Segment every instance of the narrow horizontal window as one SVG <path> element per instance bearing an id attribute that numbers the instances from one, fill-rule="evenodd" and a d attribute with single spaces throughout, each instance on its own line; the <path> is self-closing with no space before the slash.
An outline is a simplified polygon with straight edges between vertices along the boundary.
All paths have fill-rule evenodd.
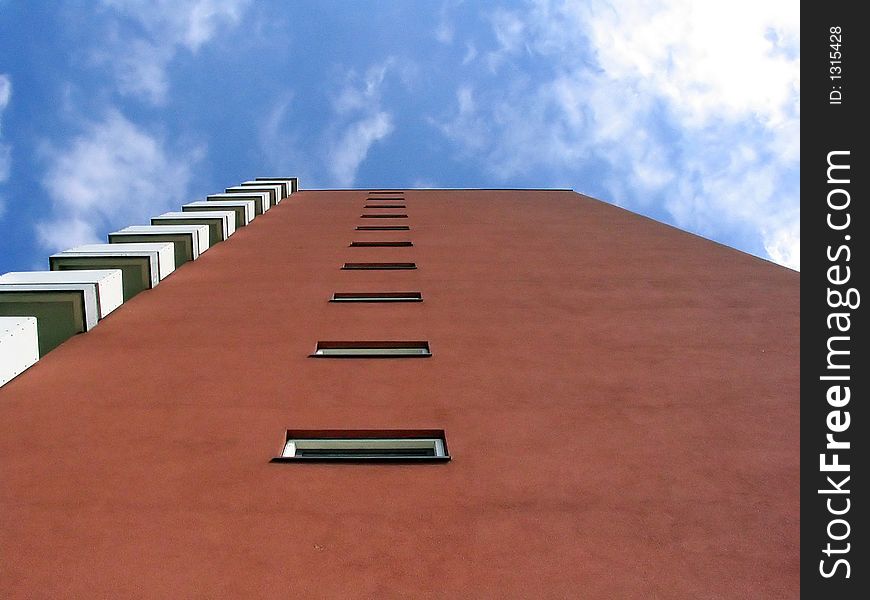
<path id="1" fill-rule="evenodd" d="M 450 460 L 444 430 L 287 430 L 280 456 L 273 458 L 272 462 L 336 461 L 359 462 L 445 462 Z"/>
<path id="2" fill-rule="evenodd" d="M 406 208 L 406 205 L 402 204 L 366 204 L 363 208 L 388 209 L 402 209 Z"/>
<path id="3" fill-rule="evenodd" d="M 410 226 L 404 225 L 400 225 L 396 226 L 357 226 L 356 229 L 358 231 L 406 231 L 410 230 Z"/>
<path id="4" fill-rule="evenodd" d="M 414 357 L 428 357 L 432 355 L 427 341 L 318 341 L 315 351 L 311 357 L 358 358 L 391 358 Z"/>
<path id="5" fill-rule="evenodd" d="M 335 292 L 330 302 L 418 302 L 422 301 L 422 296 L 421 292 Z"/>
<path id="6" fill-rule="evenodd" d="M 381 263 L 345 263 L 342 269 L 345 270 L 393 270 L 416 269 L 416 263 L 402 263 L 385 262 Z"/>
<path id="7" fill-rule="evenodd" d="M 409 247 L 413 246 L 412 241 L 352 241 L 349 247 Z"/>
<path id="8" fill-rule="evenodd" d="M 408 214 L 362 214 L 360 218 L 408 218 Z"/>

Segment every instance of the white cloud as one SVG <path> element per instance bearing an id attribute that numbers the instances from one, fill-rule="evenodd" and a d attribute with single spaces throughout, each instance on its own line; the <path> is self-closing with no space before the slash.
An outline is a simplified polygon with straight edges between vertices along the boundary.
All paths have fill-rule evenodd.
<path id="1" fill-rule="evenodd" d="M 3 143 L 3 125 L 2 116 L 11 99 L 12 91 L 12 87 L 11 80 L 8 75 L 0 73 L 0 185 L 4 184 L 9 176 L 11 165 L 11 145 Z M 4 198 L 0 195 L 0 216 L 2 216 L 5 209 L 5 203 Z"/>
<path id="2" fill-rule="evenodd" d="M 614 80 L 635 79 L 645 89 L 667 100 L 688 125 L 700 125 L 712 119 L 736 119 L 753 115 L 767 123 L 778 123 L 788 118 L 798 108 L 799 60 L 796 56 L 799 44 L 799 8 L 796 2 L 787 0 L 712 2 L 699 3 L 691 0 L 673 0 L 653 3 L 639 0 L 620 1 L 618 10 L 606 4 L 599 4 L 586 21 L 589 37 L 608 78 Z M 574 18 L 585 18 L 581 13 Z"/>
<path id="3" fill-rule="evenodd" d="M 49 249 L 53 252 L 66 249 L 85 244 L 100 243 L 101 241 L 97 228 L 94 223 L 75 217 L 69 217 L 46 222 L 40 222 L 35 225 L 37 237 L 41 245 Z"/>
<path id="4" fill-rule="evenodd" d="M 626 0 L 613 4 L 601 0 L 581 3 L 540 0 L 529 3 L 524 11 L 496 10 L 490 17 L 496 46 L 485 55 L 493 79 L 474 88 L 459 86 L 455 111 L 439 125 L 446 136 L 502 180 L 543 172 L 560 181 L 573 178 L 576 187 L 647 213 L 662 205 L 676 225 L 762 253 L 783 264 L 798 268 L 799 225 L 799 8 L 795 2 L 735 0 L 726 5 L 685 0 Z"/>
<path id="5" fill-rule="evenodd" d="M 0 142 L 0 184 L 4 183 L 8 179 L 11 166 L 11 147 L 7 144 Z"/>
<path id="6" fill-rule="evenodd" d="M 296 107 L 295 96 L 293 92 L 288 91 L 282 94 L 276 94 L 269 110 L 265 111 L 257 126 L 262 167 L 267 173 L 288 174 L 298 177 L 305 187 L 311 189 L 323 187 L 322 181 L 315 169 L 316 157 L 309 140 L 301 130 L 299 121 L 293 111 Z"/>
<path id="7" fill-rule="evenodd" d="M 798 217 L 785 226 L 773 230 L 764 232 L 765 242 L 765 249 L 770 257 L 773 261 L 780 264 L 796 270 L 800 270 L 800 222 Z"/>
<path id="8" fill-rule="evenodd" d="M 8 75 L 0 73 L 0 115 L 8 105 L 11 98 L 12 88 L 11 80 Z M 0 133 L 2 133 L 2 129 L 0 129 Z"/>
<path id="9" fill-rule="evenodd" d="M 146 223 L 150 217 L 186 200 L 193 167 L 204 155 L 203 148 L 170 149 L 160 136 L 148 133 L 116 111 L 110 111 L 103 120 L 88 125 L 84 134 L 76 138 L 65 148 L 49 147 L 45 149 L 48 166 L 42 183 L 53 203 L 53 211 L 50 217 L 35 226 L 41 245 L 53 250 L 93 241 L 106 233 L 108 228 L 121 227 L 137 222 Z"/>
<path id="10" fill-rule="evenodd" d="M 438 21 L 434 33 L 435 39 L 439 42 L 446 45 L 452 45 L 455 34 L 455 28 L 453 22 L 452 14 L 458 6 L 462 4 L 464 0 L 444 0 L 440 6 L 438 14 Z"/>
<path id="11" fill-rule="evenodd" d="M 252 0 L 103 0 L 103 4 L 119 16 L 137 23 L 135 33 L 119 19 L 112 22 L 108 44 L 95 53 L 96 62 L 111 65 L 118 81 L 119 91 L 124 94 L 143 97 L 153 104 L 163 104 L 166 100 L 169 87 L 167 67 L 181 47 L 195 53 L 205 44 L 212 40 L 221 28 L 236 25 Z"/>
<path id="12" fill-rule="evenodd" d="M 492 70 L 498 69 L 508 56 L 516 54 L 526 48 L 527 37 L 526 20 L 518 13 L 506 10 L 497 10 L 491 16 L 491 21 L 494 34 L 498 43 L 498 48 L 486 54 L 486 61 Z"/>
<path id="13" fill-rule="evenodd" d="M 182 44 L 194 52 L 210 40 L 221 26 L 236 24 L 252 0 L 103 0 L 103 4 L 111 8 L 126 17 L 137 21 L 150 38 L 174 44 Z"/>
<path id="14" fill-rule="evenodd" d="M 363 77 L 359 78 L 353 70 L 347 74 L 345 84 L 342 90 L 333 101 L 334 108 L 338 114 L 345 114 L 353 111 L 364 110 L 376 105 L 380 102 L 381 87 L 388 70 L 393 65 L 394 61 L 390 59 L 382 64 L 373 66 L 368 69 Z"/>
<path id="15" fill-rule="evenodd" d="M 436 181 L 429 179 L 417 179 L 412 182 L 411 189 L 437 189 L 441 187 Z"/>
<path id="16" fill-rule="evenodd" d="M 334 144 L 329 154 L 330 170 L 335 183 L 342 187 L 350 187 L 353 183 L 359 166 L 366 156 L 372 144 L 390 134 L 393 130 L 392 120 L 388 112 L 378 112 L 353 123 L 345 129 L 344 133 Z"/>
<path id="17" fill-rule="evenodd" d="M 151 103 L 156 105 L 163 104 L 166 100 L 169 88 L 168 77 L 166 71 L 167 66 L 174 54 L 174 48 L 158 45 L 142 39 L 129 41 L 122 54 L 117 55 L 113 61 L 119 91 L 125 95 L 142 97 L 148 99 Z"/>
<path id="18" fill-rule="evenodd" d="M 604 73 L 604 86 L 632 86 L 638 93 L 664 103 L 691 150 L 669 166 L 670 180 L 683 182 L 682 193 L 669 195 L 667 206 L 677 224 L 713 237 L 725 227 L 752 232 L 772 260 L 799 270 L 799 194 L 797 184 L 799 157 L 799 10 L 796 3 L 786 1 L 756 2 L 740 0 L 726 4 L 679 0 L 665 3 L 620 3 L 620 10 L 598 10 L 588 19 L 590 39 Z M 633 180 L 641 191 L 656 189 L 635 172 Z M 648 159 L 635 151 L 623 157 L 647 166 Z M 649 122 L 649 114 L 640 113 L 631 120 L 635 123 Z M 656 141 L 644 145 L 652 149 Z"/>
<path id="19" fill-rule="evenodd" d="M 326 161 L 332 185 L 343 187 L 353 186 L 360 165 L 365 159 L 372 145 L 388 136 L 394 129 L 392 114 L 381 108 L 382 87 L 387 73 L 394 69 L 398 63 L 390 57 L 384 63 L 371 66 L 361 77 L 354 71 L 347 72 L 342 90 L 333 99 L 335 118 L 329 130 L 328 139 L 326 143 Z M 399 69 L 402 78 L 412 68 L 406 65 Z"/>
<path id="20" fill-rule="evenodd" d="M 440 127 L 447 136 L 458 142 L 467 154 L 477 153 L 486 149 L 490 139 L 484 115 L 479 112 L 475 101 L 473 88 L 469 85 L 463 85 L 457 90 L 456 97 L 458 110 L 453 119 L 443 123 L 437 122 L 434 118 L 430 122 Z"/>
<path id="21" fill-rule="evenodd" d="M 462 65 L 467 65 L 473 61 L 477 58 L 478 52 L 476 47 L 473 43 L 469 42 L 466 45 L 466 52 L 462 60 Z"/>
<path id="22" fill-rule="evenodd" d="M 259 138 L 264 162 L 276 172 L 290 172 L 304 179 L 307 188 L 330 187 L 351 187 L 356 179 L 358 170 L 373 145 L 391 134 L 395 128 L 392 114 L 382 108 L 382 89 L 388 74 L 392 73 L 406 86 L 415 78 L 414 65 L 391 58 L 371 66 L 362 73 L 350 70 L 343 74 L 336 90 L 330 97 L 331 110 L 326 127 L 306 131 L 294 113 L 295 95 L 291 90 L 277 96 L 258 124 Z"/>
<path id="23" fill-rule="evenodd" d="M 287 118 L 290 114 L 294 98 L 294 93 L 288 92 L 282 97 L 276 99 L 259 126 L 260 134 L 258 138 L 261 143 L 261 150 L 265 156 L 274 157 L 276 148 L 286 144 L 288 136 L 286 131 L 289 125 Z"/>
<path id="24" fill-rule="evenodd" d="M 436 40 L 443 44 L 448 45 L 452 43 L 454 36 L 454 30 L 451 23 L 442 17 L 435 31 L 435 36 Z"/>

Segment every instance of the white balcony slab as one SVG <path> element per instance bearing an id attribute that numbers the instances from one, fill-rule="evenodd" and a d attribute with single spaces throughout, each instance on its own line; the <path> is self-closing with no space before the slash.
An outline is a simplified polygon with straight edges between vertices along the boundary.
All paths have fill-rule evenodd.
<path id="1" fill-rule="evenodd" d="M 236 213 L 235 224 L 236 229 L 246 226 L 255 216 L 255 204 L 254 200 L 237 199 L 239 200 L 207 201 L 198 201 L 189 203 L 182 206 L 182 212 L 197 212 L 219 210 L 232 210 Z"/>
<path id="2" fill-rule="evenodd" d="M 226 188 L 226 193 L 239 193 L 243 194 L 252 191 L 265 192 L 269 193 L 269 198 L 271 206 L 275 206 L 280 202 L 282 198 L 280 198 L 282 185 L 260 184 L 258 185 L 247 186 L 242 185 Z"/>
<path id="3" fill-rule="evenodd" d="M 155 243 L 91 244 L 77 247 L 49 256 L 50 269 L 55 271 L 116 268 L 122 270 L 122 274 L 125 302 L 141 291 L 154 287 L 164 278 L 175 270 L 174 244 L 170 242 L 153 242 Z"/>
<path id="4" fill-rule="evenodd" d="M 254 180 L 243 181 L 240 185 L 246 187 L 254 187 L 264 185 L 278 185 L 282 187 L 279 194 L 281 200 L 282 199 L 289 197 L 292 192 L 292 185 L 289 180 L 281 179 L 258 179 Z"/>
<path id="5" fill-rule="evenodd" d="M 201 253 L 207 250 L 209 245 L 209 226 L 204 225 L 146 225 L 130 226 L 118 231 L 110 233 L 108 237 L 109 243 L 160 242 L 170 242 L 174 244 L 176 268 L 185 262 L 197 259 Z"/>
<path id="6" fill-rule="evenodd" d="M 151 218 L 151 225 L 191 224 L 200 225 L 204 224 L 209 226 L 209 245 L 212 246 L 226 239 L 235 232 L 235 211 L 202 211 L 195 214 L 188 212 L 168 212 Z"/>
<path id="7" fill-rule="evenodd" d="M 289 194 L 296 193 L 298 190 L 298 177 L 257 177 L 254 181 L 259 181 L 268 182 L 272 181 L 287 182 L 289 187 Z"/>
<path id="8" fill-rule="evenodd" d="M 37 318 L 30 316 L 14 317 L 0 317 L 0 388 L 2 386 L 37 362 L 39 358 Z"/>
<path id="9" fill-rule="evenodd" d="M 36 317 L 37 323 L 39 354 L 43 356 L 75 334 L 88 331 L 97 325 L 99 317 L 96 288 L 94 284 L 32 284 L 0 283 L 0 316 Z"/>
<path id="10" fill-rule="evenodd" d="M 98 270 L 43 271 L 11 272 L 0 276 L 0 284 L 24 284 L 37 286 L 44 285 L 67 284 L 81 285 L 85 284 L 95 286 L 98 311 L 98 318 L 103 319 L 123 303 L 123 294 L 122 271 L 118 269 L 100 269 Z"/>
<path id="11" fill-rule="evenodd" d="M 248 200 L 253 200 L 255 203 L 255 216 L 259 216 L 270 208 L 270 196 L 268 192 L 253 192 L 247 192 L 214 194 L 206 196 L 206 201 L 211 202 L 216 201 L 237 200 L 235 199 Z"/>

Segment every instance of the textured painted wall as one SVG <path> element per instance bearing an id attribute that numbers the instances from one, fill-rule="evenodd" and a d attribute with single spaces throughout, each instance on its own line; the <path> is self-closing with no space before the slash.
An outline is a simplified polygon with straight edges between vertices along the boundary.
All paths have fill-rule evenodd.
<path id="1" fill-rule="evenodd" d="M 357 232 L 366 192 L 301 191 L 111 315 L 91 332 L 71 339 L 0 391 L 0 595 L 72 597 L 586 597 L 603 598 L 796 597 L 799 589 L 799 274 L 568 191 L 406 191 L 409 232 Z M 273 465 L 287 428 L 444 428 L 454 460 L 434 465 Z M 434 356 L 426 359 L 308 359 L 318 340 L 429 340 Z M 328 304 L 336 291 L 422 291 L 425 302 L 402 304 Z M 415 271 L 341 271 L 350 262 L 417 262 Z M 414 240 L 411 248 L 349 248 L 351 240 Z"/>

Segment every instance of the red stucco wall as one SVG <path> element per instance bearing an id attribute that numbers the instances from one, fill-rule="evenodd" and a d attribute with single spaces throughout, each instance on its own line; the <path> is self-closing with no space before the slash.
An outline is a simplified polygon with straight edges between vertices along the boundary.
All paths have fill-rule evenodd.
<path id="1" fill-rule="evenodd" d="M 0 598 L 367 597 L 795 598 L 798 591 L 799 509 L 799 274 L 570 192 L 473 191 L 406 191 L 409 232 L 355 232 L 367 195 L 363 192 L 301 191 L 111 315 L 91 332 L 71 339 L 0 391 Z M 399 465 L 270 464 L 288 428 L 444 428 L 453 459 L 447 464 Z M 317 340 L 428 339 L 434 355 L 429 359 L 337 360 L 308 358 Z M 425 302 L 404 304 L 328 304 L 333 291 L 422 291 Z M 341 271 L 342 262 L 416 261 L 416 271 Z M 414 248 L 348 248 L 351 240 L 414 240 Z"/>

